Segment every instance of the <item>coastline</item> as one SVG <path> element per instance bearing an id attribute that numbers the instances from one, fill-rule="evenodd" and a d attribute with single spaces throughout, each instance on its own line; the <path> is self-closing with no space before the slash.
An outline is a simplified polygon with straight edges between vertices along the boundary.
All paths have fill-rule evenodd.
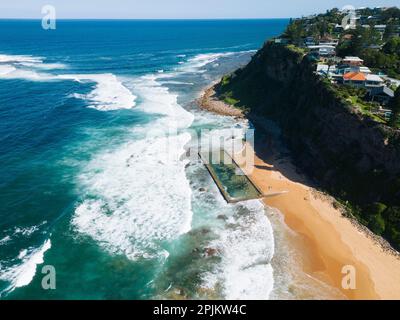
<path id="1" fill-rule="evenodd" d="M 280 142 L 268 136 L 261 143 L 257 143 L 254 149 L 247 144 L 247 154 L 254 154 L 254 166 L 245 166 L 239 154 L 235 155 L 235 159 L 258 187 L 265 193 L 288 191 L 288 193 L 273 197 L 263 199 L 264 205 L 278 209 L 283 214 L 285 224 L 299 235 L 301 244 L 296 244 L 302 259 L 304 272 L 317 279 L 329 285 L 338 289 L 349 299 L 400 299 L 400 261 L 399 254 L 386 248 L 381 244 L 385 242 L 352 219 L 343 216 L 343 208 L 337 203 L 335 199 L 320 192 L 313 188 L 308 180 L 296 172 L 296 168 L 291 161 L 281 150 Z M 222 115 L 237 116 L 238 110 L 243 115 L 241 111 L 219 100 L 216 96 L 213 88 L 208 88 L 199 101 L 202 108 Z M 356 289 L 342 289 L 342 280 L 345 275 L 341 272 L 343 267 L 349 265 L 354 266 L 356 273 Z"/>
<path id="2" fill-rule="evenodd" d="M 198 100 L 198 103 L 201 108 L 211 112 L 226 116 L 231 116 L 239 118 L 243 118 L 245 117 L 244 113 L 240 110 L 231 106 L 220 100 L 218 98 L 214 89 L 214 85 L 205 89 L 201 96 Z"/>

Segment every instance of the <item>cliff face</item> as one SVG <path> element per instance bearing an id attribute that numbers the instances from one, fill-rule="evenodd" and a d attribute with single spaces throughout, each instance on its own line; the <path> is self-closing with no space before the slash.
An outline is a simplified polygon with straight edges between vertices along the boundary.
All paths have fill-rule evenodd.
<path id="1" fill-rule="evenodd" d="M 268 43 L 257 53 L 246 67 L 237 71 L 217 86 L 217 92 L 223 97 L 229 97 L 239 101 L 237 105 L 246 109 L 250 118 L 261 115 L 271 119 L 278 123 L 297 163 L 302 168 L 325 188 L 344 199 L 353 200 L 358 205 L 363 206 L 373 202 L 383 202 L 392 205 L 400 205 L 400 133 L 365 117 L 339 97 L 328 83 L 314 73 L 315 65 L 299 49 Z"/>

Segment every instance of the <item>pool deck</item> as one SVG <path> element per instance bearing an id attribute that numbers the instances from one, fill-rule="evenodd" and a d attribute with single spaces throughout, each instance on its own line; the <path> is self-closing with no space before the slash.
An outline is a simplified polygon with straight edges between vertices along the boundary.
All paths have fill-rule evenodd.
<path id="1" fill-rule="evenodd" d="M 258 197 L 250 197 L 232 198 L 225 189 L 218 177 L 216 175 L 214 171 L 204 158 L 200 152 L 198 152 L 198 155 L 201 160 L 211 176 L 218 188 L 225 201 L 229 203 L 236 203 L 249 200 L 260 199 L 268 197 L 272 197 L 287 193 L 287 191 L 278 192 L 270 193 L 265 194 L 252 180 L 242 169 L 233 158 L 232 156 L 228 154 L 225 150 L 220 150 L 231 159 L 233 164 L 241 171 L 248 181 L 257 191 L 259 195 Z"/>

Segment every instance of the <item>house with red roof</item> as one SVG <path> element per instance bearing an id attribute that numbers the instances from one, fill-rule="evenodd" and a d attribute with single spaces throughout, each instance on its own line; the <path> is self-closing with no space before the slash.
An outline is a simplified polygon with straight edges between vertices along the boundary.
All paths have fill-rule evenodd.
<path id="1" fill-rule="evenodd" d="M 360 72 L 348 72 L 343 75 L 343 84 L 347 84 L 359 87 L 365 86 L 365 83 L 367 79 L 364 73 Z"/>

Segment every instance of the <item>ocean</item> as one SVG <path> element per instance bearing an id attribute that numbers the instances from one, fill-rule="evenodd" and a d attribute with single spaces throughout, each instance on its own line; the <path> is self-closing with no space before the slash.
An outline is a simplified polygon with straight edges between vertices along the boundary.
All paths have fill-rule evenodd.
<path id="1" fill-rule="evenodd" d="M 195 102 L 204 88 L 224 75 L 247 63 L 266 39 L 280 34 L 288 23 L 286 19 L 272 20 L 183 20 L 103 21 L 57 20 L 57 30 L 43 30 L 39 20 L 0 20 L 0 298 L 5 299 L 148 299 L 201 298 L 247 299 L 292 298 L 288 283 L 274 266 L 277 237 L 260 201 L 254 200 L 233 204 L 226 203 L 200 160 L 190 161 L 182 157 L 194 142 L 192 133 L 207 129 L 245 128 L 248 124 L 200 110 Z M 56 273 L 56 290 L 43 290 L 44 266 L 53 266 Z M 278 259 L 277 265 L 290 267 Z"/>

